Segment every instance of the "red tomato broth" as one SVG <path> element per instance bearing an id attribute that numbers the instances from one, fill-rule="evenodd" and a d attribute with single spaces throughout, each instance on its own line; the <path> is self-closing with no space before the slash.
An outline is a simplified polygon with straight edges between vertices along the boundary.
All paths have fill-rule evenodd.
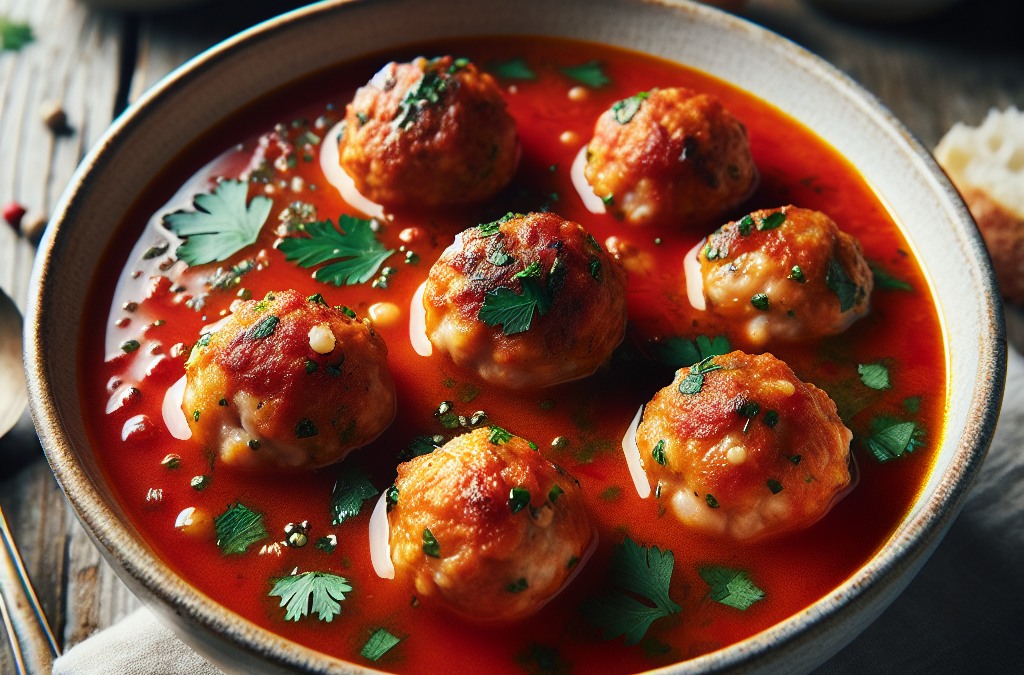
<path id="1" fill-rule="evenodd" d="M 328 509 L 334 471 L 249 473 L 211 462 L 197 443 L 174 440 L 164 429 L 160 408 L 165 390 L 183 374 L 182 358 L 136 385 L 143 394 L 136 404 L 106 416 L 107 384 L 153 345 L 193 344 L 201 326 L 217 319 L 235 297 L 234 292 L 212 292 L 202 313 L 173 302 L 173 293 L 143 301 L 131 316 L 111 303 L 117 278 L 98 274 L 87 312 L 93 315 L 167 322 L 149 329 L 139 351 L 104 362 L 101 322 L 88 323 L 81 333 L 81 398 L 100 465 L 126 514 L 159 556 L 200 591 L 259 626 L 336 657 L 369 664 L 359 653 L 373 629 L 383 627 L 404 640 L 373 666 L 396 672 L 541 672 L 529 656 L 532 643 L 558 648 L 559 662 L 577 672 L 634 673 L 707 653 L 755 634 L 793 615 L 833 590 L 883 547 L 922 489 L 942 435 L 946 398 L 945 354 L 937 311 L 926 282 L 898 228 L 862 176 L 830 147 L 786 114 L 720 80 L 669 62 L 614 48 L 556 39 L 490 38 L 452 40 L 368 57 L 310 78 L 249 107 L 183 153 L 133 208 L 100 268 L 133 273 L 134 261 L 125 262 L 143 224 L 191 174 L 234 143 L 244 143 L 204 169 L 209 177 L 239 175 L 255 145 L 255 135 L 295 118 L 315 119 L 332 100 L 336 122 L 354 91 L 388 60 L 449 53 L 485 64 L 524 56 L 538 80 L 499 80 L 518 127 L 524 155 L 512 188 L 481 208 L 433 214 L 399 213 L 377 233 L 388 249 L 400 247 L 399 231 L 415 224 L 428 232 L 427 241 L 409 246 L 422 258 L 417 266 L 401 264 L 397 254 L 384 264 L 400 268 L 384 291 L 365 284 L 338 288 L 317 282 L 272 247 L 275 215 L 296 198 L 315 204 L 320 218 L 356 214 L 324 180 L 318 162 L 299 162 L 294 171 L 319 189 L 274 195 L 274 208 L 256 245 L 196 273 L 207 274 L 266 249 L 270 267 L 241 278 L 254 299 L 286 287 L 323 295 L 331 305 L 348 304 L 363 318 L 374 301 L 395 302 L 403 311 L 397 326 L 377 329 L 385 338 L 399 399 L 398 418 L 380 438 L 345 461 L 363 461 L 381 491 L 393 482 L 397 455 L 416 435 L 446 434 L 433 413 L 442 400 L 453 400 L 460 415 L 484 409 L 492 422 L 539 444 L 543 453 L 580 479 L 589 513 L 602 535 L 597 551 L 572 585 L 536 615 L 510 627 L 481 627 L 466 622 L 427 602 L 413 608 L 414 590 L 375 576 L 368 553 L 367 525 L 374 501 L 342 526 L 330 526 Z M 651 337 L 718 335 L 724 328 L 689 308 L 682 279 L 682 255 L 720 222 L 699 230 L 631 229 L 609 216 L 587 213 L 571 185 L 568 169 L 600 113 L 617 100 L 656 86 L 686 86 L 716 95 L 746 125 L 761 178 L 759 190 L 731 218 L 754 209 L 789 204 L 822 210 L 861 242 L 866 255 L 917 291 L 874 290 L 871 314 L 842 335 L 813 345 L 770 346 L 802 378 L 833 392 L 857 378 L 856 365 L 891 358 L 892 388 L 845 422 L 857 433 L 866 433 L 872 416 L 900 412 L 904 398 L 921 396 L 920 412 L 914 418 L 927 431 L 924 448 L 881 466 L 854 440 L 861 484 L 818 523 L 798 533 L 749 545 L 719 540 L 685 529 L 653 499 L 638 499 L 618 444 L 637 409 L 671 379 L 671 371 L 647 363 L 640 351 Z M 427 360 L 415 354 L 408 340 L 408 300 L 457 231 L 514 210 L 534 209 L 551 192 L 550 209 L 587 227 L 601 243 L 613 233 L 653 256 L 656 270 L 646 279 L 631 274 L 627 293 L 632 334 L 596 376 L 537 392 L 509 392 L 485 385 L 436 354 Z M 671 549 L 676 557 L 670 595 L 684 611 L 653 623 L 642 645 L 626 648 L 621 639 L 606 641 L 576 611 L 581 601 L 608 591 L 608 558 L 626 533 L 638 543 Z M 354 587 L 331 624 L 310 617 L 287 623 L 278 599 L 267 596 L 273 581 L 295 569 L 340 573 Z M 191 539 L 173 528 L 176 514 L 192 505 L 215 517 L 236 500 L 264 514 L 268 538 L 241 555 L 222 556 L 214 542 Z M 747 570 L 766 598 L 743 611 L 710 601 L 697 569 L 705 564 Z M 590 90 L 587 100 L 573 103 L 566 94 L 575 83 L 557 69 L 591 60 L 600 60 L 613 84 Z M 284 524 L 310 520 L 310 545 L 275 555 L 258 555 L 261 545 L 284 539 Z M 156 423 L 157 433 L 146 442 L 122 442 L 121 426 L 128 417 L 144 412 Z M 329 556 L 312 545 L 329 532 L 338 535 L 338 549 Z M 159 461 L 172 451 L 182 456 L 181 468 L 169 471 Z M 205 473 L 213 479 L 202 493 L 191 489 L 189 479 Z M 564 130 L 579 133 L 580 144 L 566 145 L 557 140 Z M 146 506 L 149 488 L 164 489 L 159 506 Z M 570 437 L 569 447 L 557 450 L 549 444 L 557 435 Z M 481 390 L 471 402 L 460 400 L 468 384 Z M 729 334 L 734 348 L 745 348 L 741 336 Z"/>

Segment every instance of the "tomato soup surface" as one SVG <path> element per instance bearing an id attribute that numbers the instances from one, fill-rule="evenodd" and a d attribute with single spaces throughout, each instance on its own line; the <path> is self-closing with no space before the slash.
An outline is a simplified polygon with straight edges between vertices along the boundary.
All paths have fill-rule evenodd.
<path id="1" fill-rule="evenodd" d="M 635 673 L 690 659 L 741 641 L 804 609 L 840 585 L 884 545 L 921 491 L 943 433 L 947 368 L 939 316 L 925 277 L 889 213 L 854 167 L 794 119 L 725 82 L 680 65 L 601 45 L 546 38 L 488 37 L 424 44 L 354 61 L 290 86 L 245 109 L 185 151 L 140 198 L 101 265 L 81 337 L 81 399 L 99 462 L 122 508 L 158 556 L 201 592 L 259 626 L 331 656 L 396 673 Z M 840 335 L 813 343 L 769 344 L 769 351 L 831 396 L 854 437 L 851 450 L 860 468 L 859 484 L 822 519 L 802 531 L 746 544 L 686 529 L 658 499 L 637 497 L 620 444 L 639 407 L 672 381 L 673 371 L 656 361 L 658 343 L 724 336 L 733 348 L 756 352 L 738 329 L 707 319 L 686 301 L 683 255 L 717 226 L 751 211 L 788 204 L 822 211 L 859 241 L 876 274 L 870 314 Z M 465 419 L 482 410 L 489 421 L 539 445 L 539 451 L 577 478 L 600 539 L 596 551 L 571 585 L 533 616 L 512 625 L 478 626 L 419 599 L 413 587 L 375 575 L 368 548 L 368 524 L 376 496 L 363 503 L 360 514 L 334 526 L 329 507 L 338 467 L 360 462 L 380 492 L 394 483 L 399 454 L 420 436 L 452 438 L 468 429 L 446 427 L 436 412 L 445 400 Z M 400 320 L 379 323 L 398 396 L 398 416 L 382 435 L 335 466 L 305 471 L 245 471 L 224 465 L 197 442 L 172 438 L 160 413 L 166 391 L 185 374 L 183 365 L 203 326 L 222 319 L 239 296 L 257 298 L 286 289 L 323 296 L 330 305 L 347 305 L 362 319 L 375 303 L 394 303 Z M 512 185 L 483 205 L 428 214 L 409 208 L 381 217 L 375 238 L 396 252 L 382 264 L 395 270 L 382 283 L 322 284 L 274 247 L 279 214 L 295 201 L 314 206 L 319 220 L 366 216 L 345 202 L 320 169 L 321 139 L 341 118 L 355 91 L 386 63 L 447 54 L 467 58 L 494 75 L 517 125 L 523 153 Z M 436 352 L 428 358 L 416 354 L 409 338 L 409 303 L 434 262 L 459 231 L 515 213 L 544 210 L 582 224 L 602 244 L 613 235 L 633 245 L 652 271 L 627 277 L 628 334 L 609 361 L 590 377 L 541 390 L 512 391 L 488 385 Z M 571 182 L 570 167 L 603 110 L 637 92 L 679 85 L 715 95 L 746 128 L 760 176 L 759 188 L 739 209 L 705 228 L 629 227 L 611 215 L 589 213 Z M 274 200 L 258 241 L 224 261 L 189 268 L 173 259 L 178 240 L 158 224 L 165 213 L 192 208 L 192 198 L 245 171 L 264 136 L 275 131 L 293 145 L 293 153 L 253 174 L 248 194 Z M 682 610 L 653 622 L 637 646 L 603 638 L 579 607 L 613 589 L 608 560 L 624 538 L 674 554 L 669 596 Z M 311 613 L 291 622 L 271 588 L 295 570 L 339 574 L 351 587 L 330 623 Z M 240 553 L 224 554 L 214 538 L 189 536 L 174 527 L 180 512 L 191 507 L 213 519 L 238 503 L 261 515 L 268 536 Z M 743 610 L 716 600 L 698 570 L 711 566 L 741 571 L 764 596 Z M 916 423 L 914 450 L 882 464 L 866 444 L 879 419 Z M 370 636 L 382 628 L 401 641 L 373 662 L 361 654 Z M 857 365 L 883 363 L 889 372 L 889 388 L 866 387 Z M 144 442 L 124 436 L 127 422 L 142 414 L 153 424 Z M 308 520 L 308 545 L 288 547 L 285 526 Z M 398 235 L 407 227 L 420 227 L 425 236 L 407 245 Z M 313 545 L 330 534 L 337 538 L 331 553 Z M 233 266 L 252 267 L 235 282 L 229 274 Z"/>

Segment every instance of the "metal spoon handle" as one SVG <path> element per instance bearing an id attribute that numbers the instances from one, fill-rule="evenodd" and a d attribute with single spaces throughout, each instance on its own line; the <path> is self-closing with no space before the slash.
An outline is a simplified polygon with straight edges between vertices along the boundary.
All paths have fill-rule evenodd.
<path id="1" fill-rule="evenodd" d="M 0 597 L 3 605 L 0 609 L 12 644 L 16 665 L 21 675 L 50 675 L 53 660 L 60 652 L 28 577 L 2 512 L 0 511 Z"/>

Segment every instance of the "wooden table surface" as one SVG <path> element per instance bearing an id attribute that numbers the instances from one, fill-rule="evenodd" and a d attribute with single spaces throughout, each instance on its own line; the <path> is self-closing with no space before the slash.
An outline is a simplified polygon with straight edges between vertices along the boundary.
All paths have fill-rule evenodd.
<path id="1" fill-rule="evenodd" d="M 32 211 L 49 212 L 81 159 L 117 114 L 173 68 L 214 43 L 254 23 L 303 3 L 266 0 L 222 0 L 167 14 L 141 15 L 96 10 L 77 0 L 0 0 L 0 17 L 29 22 L 37 40 L 20 51 L 0 51 L 0 205 L 15 199 Z M 798 42 L 850 74 L 889 107 L 927 147 L 933 147 L 956 120 L 979 124 L 990 107 L 1024 106 L 1024 4 L 1017 0 L 967 0 L 937 16 L 897 26 L 854 24 L 835 19 L 798 0 L 752 0 L 743 12 L 747 17 Z M 78 523 L 53 478 L 27 422 L 0 443 L 0 501 L 55 634 L 66 650 L 140 606 L 100 557 Z M 0 285 L 24 310 L 34 247 L 0 222 Z M 45 101 L 58 101 L 67 113 L 71 133 L 55 137 L 41 121 L 39 111 Z M 5 640 L 0 649 L 0 673 L 14 672 Z"/>

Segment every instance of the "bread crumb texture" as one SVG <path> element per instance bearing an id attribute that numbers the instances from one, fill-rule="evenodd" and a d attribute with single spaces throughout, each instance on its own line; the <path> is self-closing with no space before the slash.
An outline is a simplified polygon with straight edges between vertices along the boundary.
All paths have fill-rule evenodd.
<path id="1" fill-rule="evenodd" d="M 981 231 L 991 255 L 1002 294 L 1017 305 L 1024 305 L 1024 113 L 1012 106 L 1003 111 L 992 109 L 979 127 L 971 127 L 958 122 L 949 130 L 935 149 L 935 157 L 962 194 Z"/>

